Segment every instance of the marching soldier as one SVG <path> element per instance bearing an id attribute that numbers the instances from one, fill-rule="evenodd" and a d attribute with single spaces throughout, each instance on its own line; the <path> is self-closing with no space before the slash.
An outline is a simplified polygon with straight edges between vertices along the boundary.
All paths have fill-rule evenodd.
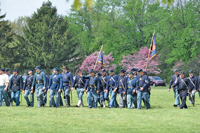
<path id="1" fill-rule="evenodd" d="M 78 105 L 77 103 L 76 107 L 83 107 L 84 106 L 83 103 L 83 99 L 82 99 L 84 92 L 83 90 L 86 90 L 87 86 L 88 83 L 86 79 L 84 79 L 81 77 L 82 73 L 81 69 L 79 69 L 76 71 L 78 75 L 76 76 L 73 84 L 76 89 L 78 97 Z"/>
<path id="2" fill-rule="evenodd" d="M 148 75 L 146 71 L 142 72 L 145 74 L 143 75 L 146 75 L 148 79 L 149 83 L 148 88 L 149 97 L 148 95 L 148 102 L 150 102 L 151 89 L 150 84 L 150 77 L 149 79 Z"/>
<path id="3" fill-rule="evenodd" d="M 25 107 L 33 107 L 34 105 L 34 89 L 32 92 L 31 88 L 33 80 L 33 69 L 29 69 L 28 72 L 28 74 L 30 75 L 26 76 L 26 78 L 23 90 L 24 90 L 24 97 L 27 103 L 27 106 Z M 30 101 L 28 97 L 29 96 L 30 93 Z"/>
<path id="4" fill-rule="evenodd" d="M 57 107 L 57 109 L 60 105 L 60 97 L 63 83 L 63 79 L 61 74 L 59 74 L 59 70 L 56 66 L 56 68 L 54 68 L 54 76 L 51 76 L 49 84 L 49 89 L 50 95 L 49 93 L 50 99 L 50 105 L 54 105 L 51 107 Z M 54 94 L 56 97 L 56 105 L 54 99 L 54 98 Z"/>
<path id="5" fill-rule="evenodd" d="M 195 81 L 196 85 L 196 91 L 198 92 L 199 96 L 200 99 L 200 69 L 199 71 L 199 76 L 197 76 Z"/>
<path id="6" fill-rule="evenodd" d="M 124 108 L 127 104 L 126 105 L 127 101 L 126 99 L 127 95 L 126 97 L 127 85 L 127 78 L 125 74 L 125 70 L 123 68 L 120 72 L 120 76 L 118 78 L 117 85 L 119 96 L 118 94 L 119 98 L 119 104 L 120 108 Z"/>
<path id="7" fill-rule="evenodd" d="M 110 76 L 109 74 L 108 78 L 105 92 L 108 97 L 108 95 L 110 91 L 111 99 L 109 104 L 109 108 L 113 108 L 113 107 L 117 108 L 119 106 L 116 99 L 117 93 L 117 84 L 118 76 L 114 75 L 114 72 L 111 68 L 109 71 Z"/>
<path id="8" fill-rule="evenodd" d="M 195 102 L 195 96 L 196 88 L 195 83 L 196 85 L 195 81 L 196 83 L 196 79 L 193 75 L 193 71 L 191 70 L 189 71 L 189 75 L 188 79 L 189 79 L 188 85 L 189 91 L 189 95 L 188 93 L 190 103 L 194 106 Z"/>
<path id="9" fill-rule="evenodd" d="M 95 75 L 95 71 L 92 69 L 90 69 L 90 76 L 82 76 L 82 74 L 79 75 L 84 79 L 89 79 L 89 83 L 88 84 L 89 86 L 87 90 L 87 99 L 89 106 L 89 108 L 92 108 L 93 106 L 94 105 L 94 108 L 97 108 L 98 96 L 100 89 L 100 81 L 98 77 L 96 76 Z M 93 102 L 92 101 L 92 96 L 93 98 Z M 85 89 L 82 90 L 85 91 Z M 94 104 L 93 103 L 94 102 Z"/>
<path id="10" fill-rule="evenodd" d="M 8 97 L 10 101 L 10 106 L 14 105 L 13 104 L 13 102 L 11 96 L 11 89 L 9 87 L 7 91 L 8 93 Z M 8 68 L 6 68 L 5 71 L 8 76 L 9 76 L 9 82 L 12 77 L 12 74 L 10 74 L 10 69 Z"/>
<path id="11" fill-rule="evenodd" d="M 4 97 L 5 104 L 6 106 L 10 106 L 9 99 L 8 101 L 7 95 L 9 84 L 9 79 L 8 75 L 4 73 L 5 69 L 4 68 L 0 68 L 0 107 L 2 104 L 2 99 L 3 101 L 2 96 Z"/>
<path id="12" fill-rule="evenodd" d="M 64 99 L 66 107 L 69 107 L 70 105 L 70 90 L 73 91 L 73 76 L 68 70 L 67 66 L 63 66 L 63 75 L 62 73 L 63 81 L 63 85 Z"/>
<path id="13" fill-rule="evenodd" d="M 137 92 L 136 94 L 137 87 L 136 89 L 137 85 L 136 87 L 137 83 L 137 78 L 135 77 L 134 79 L 134 74 L 131 70 L 129 73 L 129 77 L 127 81 L 127 87 L 128 85 L 127 94 L 127 103 L 128 109 L 132 109 L 134 103 L 134 107 L 137 108 Z"/>
<path id="14" fill-rule="evenodd" d="M 42 69 L 41 72 L 44 72 L 44 73 L 46 77 L 46 86 L 43 94 L 43 98 L 45 105 L 43 106 L 46 106 L 47 100 L 47 92 L 49 88 L 49 78 L 45 73 L 45 70 Z"/>
<path id="15" fill-rule="evenodd" d="M 19 100 L 20 98 L 20 94 L 23 88 L 23 81 L 22 76 L 18 74 L 18 70 L 16 69 L 13 70 L 13 75 L 10 81 L 10 86 L 12 93 L 11 91 L 11 96 L 12 100 L 16 103 L 16 106 L 19 106 L 20 102 Z"/>
<path id="16" fill-rule="evenodd" d="M 33 92 L 33 88 L 35 87 L 36 95 L 37 99 L 38 107 L 44 107 L 45 104 L 43 94 L 46 88 L 46 76 L 43 71 L 42 73 L 41 70 L 40 66 L 36 66 L 36 73 L 34 75 L 33 81 L 31 89 Z"/>
<path id="17" fill-rule="evenodd" d="M 109 107 L 109 98 L 105 91 L 106 91 L 106 88 L 108 76 L 107 77 L 106 71 L 107 70 L 103 69 L 100 71 L 102 72 L 100 78 L 99 76 L 100 82 L 101 91 L 100 94 L 100 98 L 102 102 L 103 106 L 104 109 L 106 105 L 105 104 L 105 99 L 107 102 Z"/>
<path id="18" fill-rule="evenodd" d="M 168 91 L 170 91 L 172 85 L 177 82 L 177 81 L 179 77 L 179 70 L 177 69 L 174 70 L 175 73 L 176 74 L 171 77 L 171 82 L 170 80 Z M 175 102 L 173 106 L 175 107 L 180 106 L 180 102 L 179 97 L 180 96 L 177 90 L 177 87 L 173 87 L 174 94 L 175 100 Z"/>
<path id="19" fill-rule="evenodd" d="M 186 104 L 186 98 L 189 92 L 190 95 L 190 93 L 188 87 L 189 80 L 186 76 L 185 78 L 185 74 L 184 71 L 181 71 L 180 74 L 180 76 L 177 80 L 177 82 L 174 82 L 172 86 L 173 87 L 177 86 L 178 94 L 179 92 L 182 103 L 180 106 L 180 110 L 181 109 L 185 108 L 186 109 L 188 108 Z"/>
<path id="20" fill-rule="evenodd" d="M 143 70 L 142 69 L 138 69 L 138 73 L 140 76 L 139 81 L 137 83 L 137 92 L 136 90 L 137 94 L 137 109 L 141 109 L 142 98 L 143 98 L 144 104 L 148 110 L 149 108 L 150 110 L 150 104 L 148 100 L 149 95 L 148 91 L 148 87 L 149 81 L 146 75 L 143 74 Z"/>
<path id="21" fill-rule="evenodd" d="M 103 105 L 103 100 L 105 105 L 105 101 L 102 96 L 103 87 L 101 86 L 101 82 L 100 77 L 103 75 L 99 72 L 95 74 L 97 75 L 96 76 L 99 78 L 100 82 L 100 88 L 98 96 L 98 101 L 101 107 L 105 107 Z"/>

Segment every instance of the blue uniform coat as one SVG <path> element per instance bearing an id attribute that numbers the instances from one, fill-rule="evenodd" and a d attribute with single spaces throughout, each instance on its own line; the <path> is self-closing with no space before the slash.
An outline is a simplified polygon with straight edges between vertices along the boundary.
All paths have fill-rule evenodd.
<path id="1" fill-rule="evenodd" d="M 13 92 L 20 91 L 20 89 L 23 89 L 23 80 L 21 75 L 17 74 L 18 75 L 13 75 L 10 81 L 9 85 L 11 89 Z"/>
<path id="2" fill-rule="evenodd" d="M 107 85 L 106 86 L 106 90 L 109 90 L 110 92 L 110 89 L 114 89 L 118 87 L 117 86 L 118 76 L 114 75 L 112 76 L 108 76 Z"/>
<path id="3" fill-rule="evenodd" d="M 61 74 L 55 74 L 51 75 L 49 83 L 49 87 L 51 90 L 55 90 L 62 89 L 63 83 L 63 78 Z"/>

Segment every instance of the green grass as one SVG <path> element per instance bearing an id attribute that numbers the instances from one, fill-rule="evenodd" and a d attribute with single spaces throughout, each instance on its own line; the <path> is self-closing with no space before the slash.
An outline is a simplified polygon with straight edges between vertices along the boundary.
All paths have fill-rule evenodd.
<path id="1" fill-rule="evenodd" d="M 146 110 L 143 105 L 141 110 L 133 109 L 118 109 L 120 108 L 112 109 L 106 108 L 104 109 L 100 107 L 96 109 L 88 109 L 86 105 L 84 108 L 76 108 L 75 106 L 77 103 L 77 96 L 74 90 L 73 95 L 73 103 L 72 107 L 68 108 L 64 107 L 56 108 L 44 107 L 46 108 L 37 108 L 36 97 L 35 100 L 35 107 L 31 108 L 26 108 L 25 98 L 19 107 L 14 106 L 12 107 L 0 107 L 0 132 L 96 132 L 161 132 L 200 132 L 200 100 L 196 92 L 196 106 L 192 107 L 187 98 L 187 104 L 189 108 L 181 110 L 172 106 L 174 102 L 173 92 L 168 92 L 166 87 L 157 87 L 152 89 L 151 102 L 151 109 Z M 86 101 L 86 97 L 84 93 L 84 104 L 87 105 Z"/>

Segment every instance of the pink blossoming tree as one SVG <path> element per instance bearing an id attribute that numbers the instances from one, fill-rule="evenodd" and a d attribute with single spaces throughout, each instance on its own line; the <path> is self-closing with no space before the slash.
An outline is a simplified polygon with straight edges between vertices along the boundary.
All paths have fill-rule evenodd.
<path id="1" fill-rule="evenodd" d="M 85 60 L 83 62 L 80 68 L 81 69 L 85 72 L 89 72 L 90 69 L 94 69 L 95 64 L 98 57 L 99 52 L 95 52 L 89 56 L 87 56 Z M 114 69 L 116 69 L 116 65 L 114 63 L 113 65 L 114 58 L 112 56 L 112 51 L 110 54 L 106 55 L 104 55 L 105 65 L 104 64 L 103 68 L 108 71 L 110 69 L 116 70 Z M 95 70 L 96 71 L 100 72 L 101 70 L 101 64 L 99 63 L 97 63 Z"/>
<path id="2" fill-rule="evenodd" d="M 120 65 L 124 66 L 122 67 L 128 70 L 126 71 L 130 71 L 133 67 L 138 69 L 142 69 L 145 70 L 148 56 L 149 50 L 147 47 L 141 47 L 139 51 L 132 52 L 134 53 L 126 56 L 123 56 L 123 58 L 120 64 Z M 149 73 L 154 74 L 159 74 L 161 71 L 159 67 L 158 68 L 159 64 L 159 60 L 158 60 L 160 56 L 158 55 L 157 55 L 152 59 L 151 60 L 151 55 L 150 55 L 147 71 L 149 75 Z"/>

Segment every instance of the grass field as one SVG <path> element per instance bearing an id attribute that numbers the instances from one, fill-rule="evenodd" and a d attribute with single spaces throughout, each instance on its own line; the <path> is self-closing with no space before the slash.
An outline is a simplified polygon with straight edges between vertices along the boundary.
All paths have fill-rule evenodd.
<path id="1" fill-rule="evenodd" d="M 151 109 L 147 110 L 143 106 L 141 110 L 133 109 L 118 109 L 120 108 L 112 109 L 106 108 L 104 109 L 100 107 L 96 109 L 88 109 L 86 105 L 84 108 L 76 108 L 75 106 L 77 103 L 77 96 L 74 90 L 73 95 L 73 103 L 72 107 L 68 108 L 64 107 L 56 108 L 44 107 L 46 108 L 37 108 L 36 97 L 35 100 L 35 107 L 31 108 L 26 108 L 26 103 L 24 97 L 22 104 L 18 107 L 14 106 L 10 107 L 0 107 L 0 132 L 59 132 L 114 132 L 200 132 L 200 99 L 196 92 L 196 103 L 195 107 L 192 107 L 187 98 L 188 109 L 181 110 L 172 106 L 174 102 L 173 92 L 168 92 L 166 87 L 157 87 L 152 89 L 151 102 Z M 86 97 L 84 94 L 84 104 L 87 105 L 86 101 Z"/>

